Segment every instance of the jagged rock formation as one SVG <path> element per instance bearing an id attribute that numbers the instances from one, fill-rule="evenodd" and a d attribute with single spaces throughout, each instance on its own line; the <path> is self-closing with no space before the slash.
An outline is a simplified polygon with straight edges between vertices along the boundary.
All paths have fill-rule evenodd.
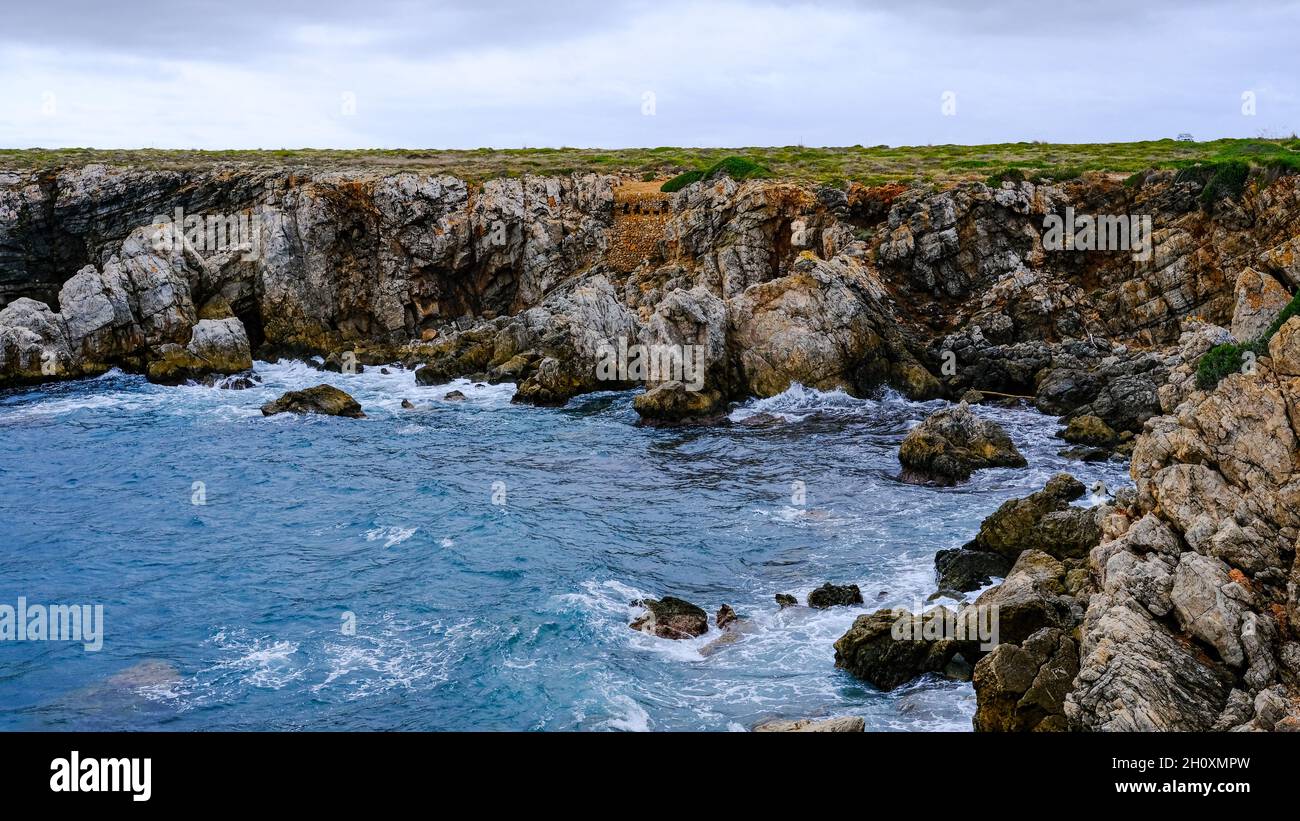
<path id="1" fill-rule="evenodd" d="M 887 383 L 914 397 L 959 396 L 969 388 L 1029 395 L 1048 413 L 1097 415 L 1117 431 L 1134 431 L 1161 411 L 1156 392 L 1181 359 L 1146 347 L 1173 344 L 1182 322 L 1195 314 L 1226 326 L 1238 305 L 1230 286 L 1247 267 L 1284 283 L 1294 283 L 1300 185 L 1286 176 L 1209 209 L 1200 206 L 1198 183 L 1155 172 L 1137 187 L 1100 175 L 1054 185 L 968 183 L 944 192 L 898 186 L 812 189 L 778 181 L 736 182 L 724 176 L 666 196 L 614 176 L 524 177 L 469 185 L 453 176 L 231 167 L 191 172 L 85 167 L 50 173 L 0 173 L 0 304 L 28 297 L 45 303 L 56 320 L 21 303 L 0 322 L 0 378 L 4 383 L 91 374 L 113 364 L 144 373 L 166 345 L 187 346 L 197 319 L 238 319 L 256 356 L 355 353 L 361 362 L 406 361 L 431 382 L 478 375 L 519 385 L 519 400 L 553 405 L 583 391 L 684 380 L 658 378 L 596 378 L 599 343 L 700 345 L 707 367 L 703 397 L 677 397 L 672 389 L 641 405 L 648 420 L 717 416 L 730 399 L 781 392 L 793 381 L 861 394 Z M 1043 217 L 1067 207 L 1098 213 L 1150 213 L 1154 227 L 1149 263 L 1123 252 L 1059 253 L 1042 249 Z M 244 218 L 253 248 L 230 247 L 203 229 L 174 251 L 156 251 L 143 234 L 159 215 L 170 218 L 178 208 L 188 216 Z"/>

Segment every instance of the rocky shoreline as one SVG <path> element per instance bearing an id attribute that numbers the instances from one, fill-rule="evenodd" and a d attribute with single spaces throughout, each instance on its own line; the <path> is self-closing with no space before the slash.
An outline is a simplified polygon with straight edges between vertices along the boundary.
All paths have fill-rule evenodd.
<path id="1" fill-rule="evenodd" d="M 735 399 L 773 396 L 796 384 L 864 397 L 888 385 L 910 398 L 952 400 L 909 434 L 900 451 L 900 475 L 907 481 L 951 486 L 984 467 L 1025 465 L 1010 438 L 970 408 L 982 402 L 1026 402 L 1061 419 L 1064 452 L 1077 459 L 1130 459 L 1134 487 L 1091 509 L 1073 505 L 1087 490 L 1066 475 L 989 515 L 968 544 L 936 556 L 936 591 L 957 598 L 1003 579 L 954 611 L 864 614 L 835 645 L 836 665 L 884 690 L 928 673 L 972 678 L 977 696 L 976 730 L 1300 730 L 1300 569 L 1294 560 L 1300 528 L 1300 319 L 1282 316 L 1300 281 L 1300 178 L 1255 176 L 1240 194 L 1206 202 L 1197 177 L 1159 170 L 1127 180 L 1100 174 L 1057 184 L 809 187 L 776 181 L 703 180 L 671 195 L 647 195 L 624 178 L 594 174 L 493 180 L 477 187 L 451 176 L 236 168 L 184 173 L 87 166 L 48 173 L 0 172 L 0 388 L 95 375 L 115 366 L 167 385 L 249 373 L 254 358 L 317 357 L 336 370 L 401 362 L 424 385 L 460 378 L 517 385 L 516 402 L 557 406 L 582 393 L 646 386 L 634 405 L 645 425 L 717 424 Z M 1154 227 L 1149 261 L 1124 252 L 1056 253 L 1043 249 L 1042 222 L 1067 207 L 1082 212 L 1150 215 Z M 626 346 L 701 351 L 699 377 L 602 371 L 602 356 L 621 339 Z M 204 234 L 160 244 L 158 214 L 243 216 L 252 234 L 243 245 L 214 245 Z M 668 597 L 649 603 L 642 628 L 667 639 L 703 634 L 708 614 L 688 602 Z M 269 404 L 262 410 L 363 415 L 351 398 L 313 389 Z M 1243 366 L 1207 387 L 1197 367 L 1216 345 L 1259 343 Z M 996 647 L 944 632 L 995 607 L 1000 621 Z M 817 590 L 826 607 L 858 604 L 847 585 Z M 724 605 L 713 621 L 731 631 L 744 621 Z M 893 635 L 903 616 L 917 624 L 919 638 Z"/>

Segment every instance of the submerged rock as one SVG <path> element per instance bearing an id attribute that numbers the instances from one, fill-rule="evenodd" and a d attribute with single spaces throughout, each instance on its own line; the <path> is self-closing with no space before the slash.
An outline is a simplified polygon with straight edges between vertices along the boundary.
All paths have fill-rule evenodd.
<path id="1" fill-rule="evenodd" d="M 465 400 L 466 398 L 465 394 L 458 390 L 452 390 L 444 395 L 443 399 L 447 401 L 458 401 Z"/>
<path id="2" fill-rule="evenodd" d="M 781 609 L 782 609 L 799 605 L 797 599 L 794 595 L 783 593 L 777 593 L 775 596 L 775 600 Z"/>
<path id="3" fill-rule="evenodd" d="M 826 583 L 809 593 L 807 606 L 819 609 L 824 609 L 835 606 L 844 606 L 863 603 L 863 598 L 858 585 L 837 585 Z"/>
<path id="4" fill-rule="evenodd" d="M 670 596 L 666 596 L 659 600 L 647 599 L 638 603 L 646 608 L 647 612 L 633 621 L 630 628 L 666 639 L 685 639 L 699 637 L 708 631 L 708 619 L 705 611 L 692 603 Z"/>
<path id="5" fill-rule="evenodd" d="M 317 414 L 358 418 L 365 418 L 360 405 L 350 395 L 330 385 L 323 384 L 300 391 L 289 391 L 274 401 L 264 404 L 261 409 L 263 414 L 268 416 L 286 412 L 302 414 Z"/>
<path id="6" fill-rule="evenodd" d="M 909 432 L 899 448 L 899 460 L 903 467 L 902 480 L 910 483 L 949 485 L 968 480 L 974 470 L 995 467 L 1023 467 L 1028 463 L 998 423 L 978 418 L 965 403 L 934 412 Z"/>

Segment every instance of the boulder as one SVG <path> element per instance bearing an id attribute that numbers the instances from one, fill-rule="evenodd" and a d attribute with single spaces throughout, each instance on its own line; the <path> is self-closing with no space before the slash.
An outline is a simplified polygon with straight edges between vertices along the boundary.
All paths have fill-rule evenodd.
<path id="1" fill-rule="evenodd" d="M 1290 301 L 1290 294 L 1276 279 L 1247 266 L 1238 276 L 1234 290 L 1235 304 L 1230 329 L 1233 336 L 1241 342 L 1251 342 L 1260 338 Z"/>
<path id="2" fill-rule="evenodd" d="M 797 598 L 791 594 L 781 593 L 777 593 L 775 596 L 775 600 L 781 609 L 798 605 Z"/>
<path id="3" fill-rule="evenodd" d="M 904 609 L 889 609 L 859 616 L 847 632 L 835 642 L 835 665 L 882 690 L 891 690 L 927 673 L 940 673 L 967 644 L 956 640 L 944 626 L 955 622 L 956 615 L 946 608 L 939 607 L 917 616 Z"/>
<path id="4" fill-rule="evenodd" d="M 1075 507 L 1069 503 L 1087 492 L 1083 484 L 1067 474 L 1059 474 L 1048 481 L 1044 489 L 1025 497 L 1008 500 L 982 522 L 977 537 L 964 547 L 971 550 L 995 552 L 1013 563 L 1024 550 L 1038 550 L 1060 559 L 1083 558 L 1100 539 L 1100 528 L 1096 510 Z"/>
<path id="5" fill-rule="evenodd" d="M 976 599 L 975 608 L 998 613 L 998 642 L 1019 644 L 1043 627 L 1072 628 L 1076 621 L 1074 600 L 1066 594 L 1064 583 L 1065 566 L 1048 554 L 1035 550 L 1025 550 L 1019 557 L 1002 584 L 983 593 Z"/>
<path id="6" fill-rule="evenodd" d="M 666 639 L 685 639 L 699 637 L 708 631 L 708 617 L 704 610 L 689 602 L 675 597 L 666 596 L 659 600 L 647 599 L 638 603 L 648 611 L 633 621 L 629 626 L 633 629 Z"/>
<path id="7" fill-rule="evenodd" d="M 1065 731 L 1067 727 L 1063 704 L 1078 671 L 1078 654 L 1076 642 L 1062 629 L 1047 627 L 1034 632 L 1020 644 L 1001 643 L 975 665 L 973 680 L 977 703 L 973 724 L 977 732 Z"/>
<path id="8" fill-rule="evenodd" d="M 978 418 L 965 403 L 934 412 L 909 432 L 900 446 L 899 460 L 903 467 L 902 479 L 910 483 L 949 485 L 968 480 L 974 470 L 996 467 L 1023 467 L 1028 464 L 1005 431 L 995 422 Z"/>
<path id="9" fill-rule="evenodd" d="M 809 593 L 807 602 L 809 607 L 824 609 L 835 606 L 845 606 L 863 603 L 863 598 L 858 585 L 837 585 L 826 583 Z"/>
<path id="10" fill-rule="evenodd" d="M 1012 561 L 998 553 L 987 551 L 956 548 L 937 552 L 935 558 L 935 564 L 940 592 L 958 594 L 979 589 L 989 584 L 994 577 L 1005 578 L 1012 565 Z"/>
<path id="11" fill-rule="evenodd" d="M 733 608 L 726 604 L 723 604 L 716 613 L 715 618 L 715 624 L 719 629 L 724 629 L 739 619 Z"/>
<path id="12" fill-rule="evenodd" d="M 1066 441 L 1073 444 L 1104 448 L 1116 445 L 1119 441 L 1119 436 L 1104 420 L 1094 415 L 1088 414 L 1071 418 L 1068 423 L 1067 428 L 1058 434 Z"/>
<path id="13" fill-rule="evenodd" d="M 695 424 L 715 424 L 725 421 L 725 414 L 721 413 L 724 403 L 719 392 L 712 389 L 693 391 L 680 381 L 671 380 L 657 385 L 634 398 L 633 407 L 640 416 L 640 422 L 645 425 L 666 427 Z"/>
<path id="14" fill-rule="evenodd" d="M 300 391 L 289 391 L 277 399 L 263 405 L 261 409 L 263 414 L 268 416 L 286 412 L 301 414 L 316 414 L 360 418 L 365 417 L 360 405 L 347 393 L 327 384 L 323 384 Z"/>
<path id="15" fill-rule="evenodd" d="M 166 343 L 159 348 L 160 357 L 149 364 L 147 374 L 150 381 L 167 384 L 175 384 L 189 380 L 196 380 L 215 374 L 226 375 L 244 372 L 253 367 L 249 343 L 243 324 L 238 318 L 201 319 L 192 328 L 190 340 L 183 346 Z"/>

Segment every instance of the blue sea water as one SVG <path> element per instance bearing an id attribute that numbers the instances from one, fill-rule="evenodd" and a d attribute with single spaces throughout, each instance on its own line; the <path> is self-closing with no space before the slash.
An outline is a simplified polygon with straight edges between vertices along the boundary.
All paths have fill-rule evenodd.
<path id="1" fill-rule="evenodd" d="M 738 730 L 773 717 L 860 715 L 876 730 L 967 730 L 975 707 L 971 685 L 929 678 L 884 694 L 834 668 L 832 644 L 860 613 L 894 605 L 914 608 L 934 591 L 933 553 L 966 542 L 1002 500 L 1032 492 L 1059 470 L 1116 487 L 1127 481 L 1125 465 L 1073 463 L 1057 456 L 1056 420 L 1026 409 L 976 409 L 1004 424 L 1030 462 L 1029 468 L 982 471 L 960 488 L 918 487 L 897 482 L 897 446 L 908 429 L 941 403 L 913 403 L 891 394 L 868 401 L 800 388 L 739 406 L 732 419 L 774 413 L 778 424 L 683 430 L 638 429 L 629 393 L 589 394 L 558 410 L 510 405 L 511 386 L 417 386 L 411 371 L 322 374 L 301 363 L 256 364 L 264 383 L 250 390 L 156 386 L 124 374 L 0 393 L 0 603 L 103 604 L 105 638 L 98 653 L 67 642 L 0 642 L 0 729 L 257 730 Z M 628 629 L 636 598 L 677 595 L 713 611 L 728 602 L 747 620 L 736 641 L 719 643 L 720 630 L 687 642 L 654 638 Z M 331 382 L 358 398 L 369 417 L 362 420 L 260 414 L 259 406 L 284 391 Z M 826 581 L 860 584 L 866 604 L 828 610 L 776 609 L 775 592 L 806 593 Z M 462 403 L 442 399 L 453 387 L 468 395 Z M 806 486 L 806 502 L 793 498 L 796 481 Z"/>

